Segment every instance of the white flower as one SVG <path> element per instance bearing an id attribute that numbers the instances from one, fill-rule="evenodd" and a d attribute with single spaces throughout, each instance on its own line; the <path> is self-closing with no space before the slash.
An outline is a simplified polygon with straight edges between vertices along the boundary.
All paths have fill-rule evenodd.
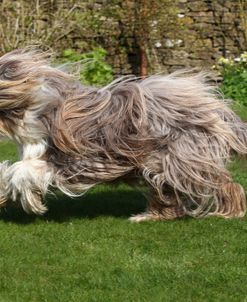
<path id="1" fill-rule="evenodd" d="M 233 64 L 233 63 L 232 59 L 228 59 L 228 58 L 221 57 L 220 59 L 219 57 L 218 63 L 220 64 L 224 64 L 229 65 Z"/>
<path id="2" fill-rule="evenodd" d="M 179 46 L 183 44 L 183 40 L 179 39 L 178 38 L 175 42 L 176 45 Z"/>
<path id="3" fill-rule="evenodd" d="M 158 48 L 160 48 L 162 45 L 159 41 L 155 43 L 155 46 Z"/>
<path id="4" fill-rule="evenodd" d="M 240 57 L 242 62 L 247 62 L 247 52 L 243 52 L 245 53 L 242 53 Z"/>
<path id="5" fill-rule="evenodd" d="M 170 48 L 176 46 L 174 45 L 181 46 L 183 44 L 183 40 L 179 39 L 174 40 L 168 39 L 166 39 L 165 44 L 166 47 Z"/>
<path id="6" fill-rule="evenodd" d="M 174 45 L 173 41 L 169 39 L 167 39 L 165 43 L 166 47 L 173 47 Z"/>

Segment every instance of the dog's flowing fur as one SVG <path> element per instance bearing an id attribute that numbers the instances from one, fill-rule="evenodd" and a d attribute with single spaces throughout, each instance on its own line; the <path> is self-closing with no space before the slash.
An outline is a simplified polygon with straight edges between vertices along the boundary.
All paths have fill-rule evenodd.
<path id="1" fill-rule="evenodd" d="M 136 79 L 126 79 L 118 80 L 103 88 L 85 87 L 72 76 L 58 68 L 52 67 L 46 55 L 40 52 L 25 49 L 11 52 L 0 58 L 0 130 L 2 134 L 12 139 L 18 144 L 20 152 L 20 160 L 12 165 L 8 162 L 2 163 L 0 169 L 0 197 L 3 205 L 10 200 L 20 202 L 25 211 L 41 214 L 47 209 L 41 201 L 49 188 L 56 187 L 71 196 L 83 193 L 96 184 L 111 181 L 126 176 L 143 177 L 151 188 L 152 194 L 145 213 L 132 217 L 133 222 L 151 219 L 171 219 L 188 215 L 195 216 L 216 215 L 226 217 L 242 217 L 245 212 L 245 195 L 242 187 L 232 182 L 231 176 L 225 167 L 233 151 L 242 154 L 247 154 L 247 127 L 229 108 L 227 104 L 217 96 L 215 89 L 207 84 L 207 77 L 204 73 L 194 74 L 179 72 L 166 76 L 152 76 L 142 80 Z"/>

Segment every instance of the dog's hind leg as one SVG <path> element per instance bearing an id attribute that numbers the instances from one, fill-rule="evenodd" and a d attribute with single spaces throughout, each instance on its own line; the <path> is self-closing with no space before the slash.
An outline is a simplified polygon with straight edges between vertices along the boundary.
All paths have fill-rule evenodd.
<path id="1" fill-rule="evenodd" d="M 130 221 L 135 222 L 149 221 L 172 220 L 178 218 L 184 217 L 185 215 L 185 211 L 183 207 L 179 203 L 177 199 L 177 197 L 175 193 L 171 191 L 172 192 L 165 193 L 164 195 L 166 200 L 164 201 L 159 198 L 158 194 L 154 193 L 149 200 L 147 208 L 145 212 L 131 217 L 129 219 Z"/>
<path id="2" fill-rule="evenodd" d="M 226 218 L 243 218 L 246 212 L 246 200 L 245 193 L 243 188 L 240 184 L 231 182 L 229 182 L 222 186 L 218 194 L 218 203 L 215 210 L 211 213 L 210 213 L 206 216 L 214 216 Z"/>

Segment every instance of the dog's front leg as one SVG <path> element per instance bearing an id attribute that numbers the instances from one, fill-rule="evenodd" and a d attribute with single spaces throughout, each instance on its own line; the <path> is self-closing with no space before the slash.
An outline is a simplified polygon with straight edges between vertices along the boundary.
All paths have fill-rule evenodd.
<path id="1" fill-rule="evenodd" d="M 46 210 L 46 207 L 42 204 L 43 197 L 52 183 L 53 174 L 51 169 L 50 169 L 45 161 L 37 159 L 32 159 L 28 160 L 19 161 L 11 165 L 9 162 L 3 162 L 0 166 L 0 204 L 4 205 L 9 199 L 15 202 L 19 202 L 20 201 L 23 208 L 27 213 L 43 214 Z"/>
<path id="2" fill-rule="evenodd" d="M 6 178 L 8 167 L 9 169 L 10 163 L 9 161 L 5 161 L 0 164 L 0 206 L 2 207 L 6 206 L 6 204 L 8 200 L 9 191 L 9 187 L 7 181 L 7 176 Z"/>

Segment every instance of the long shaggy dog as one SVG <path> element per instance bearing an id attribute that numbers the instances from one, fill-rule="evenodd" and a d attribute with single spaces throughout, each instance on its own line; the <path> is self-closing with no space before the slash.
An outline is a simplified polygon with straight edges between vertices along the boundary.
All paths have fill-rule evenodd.
<path id="1" fill-rule="evenodd" d="M 211 215 L 227 217 L 241 217 L 245 214 L 246 206 L 244 190 L 240 185 L 233 182 L 225 166 L 234 151 L 241 154 L 247 154 L 247 127 L 229 108 L 225 102 L 218 98 L 214 88 L 208 85 L 206 75 L 202 73 L 194 74 L 179 72 L 166 76 L 152 76 L 142 80 L 136 79 L 127 79 L 117 80 L 104 88 L 85 87 L 77 79 L 58 68 L 52 67 L 46 55 L 40 52 L 25 49 L 10 52 L 0 58 L 0 132 L 17 143 L 20 151 L 20 160 L 13 164 L 4 161 L 0 167 L 0 201 L 3 206 L 10 200 L 21 204 L 27 213 L 43 214 L 47 209 L 42 201 L 49 188 L 55 187 L 72 196 L 82 193 L 97 184 L 130 177 L 143 178 L 151 190 L 146 212 L 132 217 L 132 221 L 171 219 L 188 215 L 196 217 Z"/>

